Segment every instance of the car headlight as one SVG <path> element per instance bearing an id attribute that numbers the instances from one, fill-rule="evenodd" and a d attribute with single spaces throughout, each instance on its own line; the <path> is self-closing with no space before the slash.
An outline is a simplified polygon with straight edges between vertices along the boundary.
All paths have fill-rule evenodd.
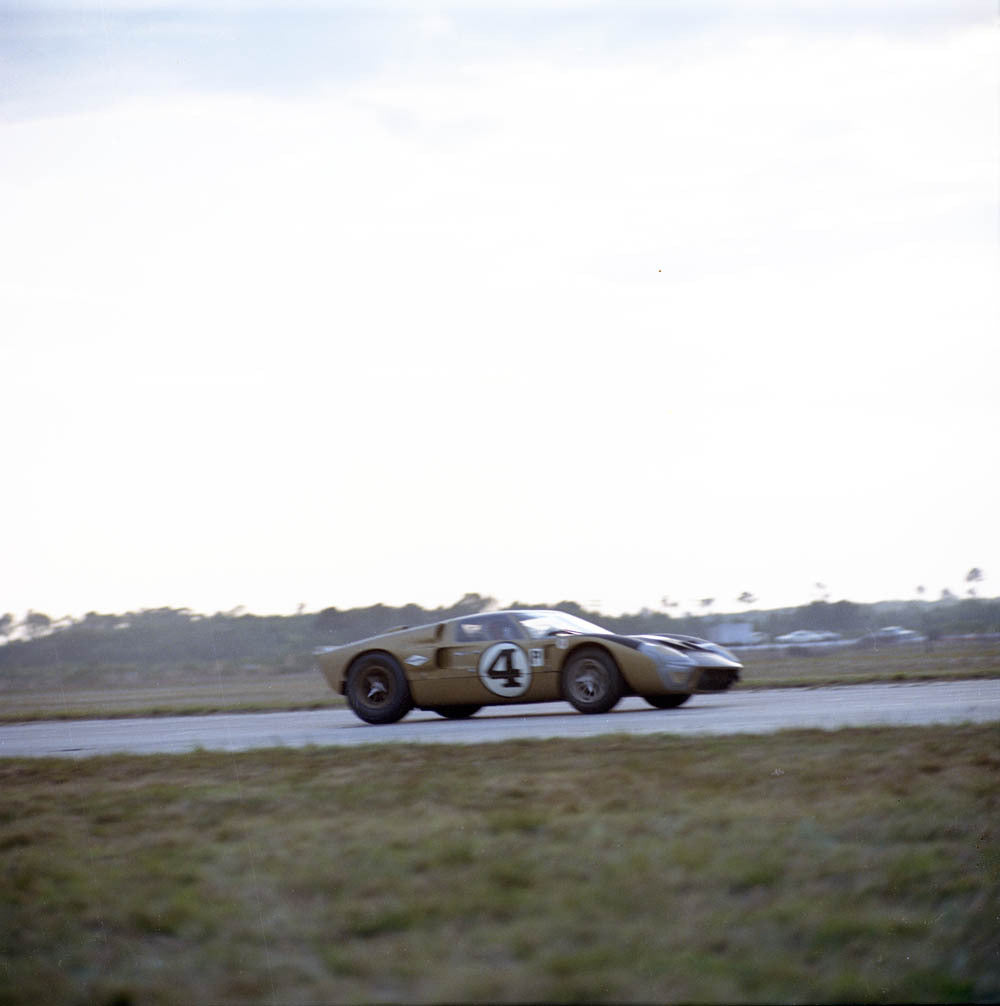
<path id="1" fill-rule="evenodd" d="M 688 682 L 691 670 L 695 665 L 694 661 L 685 655 L 666 646 L 642 641 L 639 646 L 639 652 L 653 661 L 665 685 L 676 687 L 684 687 Z"/>
<path id="2" fill-rule="evenodd" d="M 740 663 L 737 657 L 731 652 L 718 644 L 709 642 L 702 642 L 702 647 L 718 654 L 735 663 Z"/>

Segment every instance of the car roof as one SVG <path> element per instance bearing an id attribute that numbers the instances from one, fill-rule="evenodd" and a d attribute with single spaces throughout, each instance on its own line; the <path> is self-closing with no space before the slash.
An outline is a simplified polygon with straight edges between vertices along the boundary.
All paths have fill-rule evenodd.
<path id="1" fill-rule="evenodd" d="M 450 621 L 461 620 L 491 616 L 512 615 L 517 615 L 538 616 L 546 614 L 564 614 L 556 609 L 505 609 L 494 611 L 484 611 L 456 617 L 448 620 Z"/>

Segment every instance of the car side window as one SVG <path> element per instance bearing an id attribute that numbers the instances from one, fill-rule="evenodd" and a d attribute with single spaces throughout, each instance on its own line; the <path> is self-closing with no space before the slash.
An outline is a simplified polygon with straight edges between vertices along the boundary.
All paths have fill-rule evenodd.
<path id="1" fill-rule="evenodd" d="M 470 619 L 459 623 L 456 629 L 456 640 L 462 642 L 483 642 L 490 639 L 486 632 L 486 624 L 481 620 L 474 620 Z"/>
<path id="2" fill-rule="evenodd" d="M 488 638 L 492 640 L 515 640 L 523 638 L 521 633 L 513 621 L 506 616 L 502 615 L 497 615 L 490 620 L 487 626 Z"/>
<path id="3" fill-rule="evenodd" d="M 515 625 L 506 616 L 494 615 L 463 620 L 456 628 L 456 640 L 462 642 L 482 642 L 523 638 L 521 634 Z"/>

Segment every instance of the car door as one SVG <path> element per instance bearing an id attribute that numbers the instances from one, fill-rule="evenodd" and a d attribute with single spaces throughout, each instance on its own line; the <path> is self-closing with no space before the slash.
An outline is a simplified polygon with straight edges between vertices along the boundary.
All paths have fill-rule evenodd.
<path id="1" fill-rule="evenodd" d="M 489 613 L 470 617 L 446 625 L 446 635 L 436 650 L 434 661 L 411 674 L 411 686 L 415 701 L 421 705 L 472 704 L 483 705 L 524 700 L 531 687 L 533 678 L 528 642 L 515 621 L 500 613 Z"/>

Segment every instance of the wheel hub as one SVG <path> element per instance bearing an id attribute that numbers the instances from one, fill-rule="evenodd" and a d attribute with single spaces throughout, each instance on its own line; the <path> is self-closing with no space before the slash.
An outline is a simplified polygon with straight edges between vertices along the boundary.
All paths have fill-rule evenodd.
<path id="1" fill-rule="evenodd" d="M 378 703 L 384 700 L 388 693 L 388 689 L 384 681 L 378 678 L 369 679 L 366 696 L 369 702 Z"/>
<path id="2" fill-rule="evenodd" d="M 601 693 L 602 677 L 597 669 L 589 662 L 580 669 L 574 680 L 575 690 L 580 697 L 587 700 L 592 700 Z"/>

